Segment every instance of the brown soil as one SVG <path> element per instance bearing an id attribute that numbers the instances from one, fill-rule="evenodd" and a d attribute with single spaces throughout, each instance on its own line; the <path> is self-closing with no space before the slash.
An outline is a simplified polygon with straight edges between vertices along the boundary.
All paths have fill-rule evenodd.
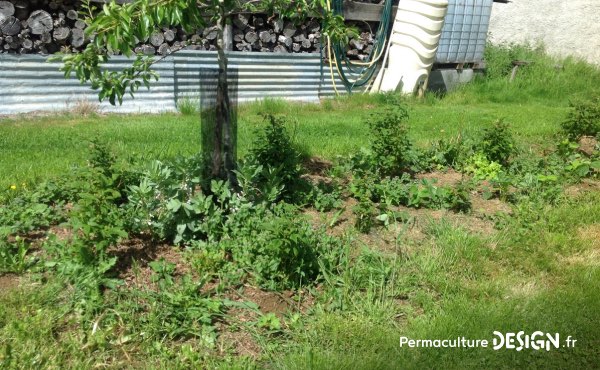
<path id="1" fill-rule="evenodd" d="M 109 249 L 109 254 L 118 257 L 117 263 L 115 270 L 119 278 L 123 279 L 127 287 L 149 287 L 153 286 L 151 279 L 154 271 L 148 266 L 149 262 L 162 260 L 175 264 L 175 276 L 180 276 L 189 273 L 190 269 L 183 259 L 181 248 L 164 244 L 159 244 L 148 238 L 134 238 L 125 241 L 113 248 Z"/>
<path id="2" fill-rule="evenodd" d="M 67 241 L 72 239 L 73 237 L 73 230 L 69 228 L 58 226 L 54 226 L 50 228 L 49 233 L 50 234 L 56 235 L 56 236 L 59 241 Z"/>
<path id="3" fill-rule="evenodd" d="M 259 358 L 262 351 L 261 347 L 257 342 L 252 334 L 244 327 L 235 328 L 231 326 L 221 328 L 218 341 L 218 350 L 221 355 L 226 355 L 230 354 L 238 356 L 243 356 L 255 359 Z"/>
<path id="4" fill-rule="evenodd" d="M 15 289 L 19 287 L 20 280 L 19 276 L 11 274 L 6 274 L 8 275 L 0 275 L 0 295 L 3 295 L 8 293 Z"/>
<path id="5" fill-rule="evenodd" d="M 576 198 L 588 192 L 595 191 L 600 191 L 600 181 L 596 180 L 588 179 L 584 179 L 582 182 L 569 186 L 565 190 L 565 194 L 570 197 Z"/>
<path id="6" fill-rule="evenodd" d="M 303 162 L 303 166 L 310 175 L 323 175 L 333 166 L 332 162 L 316 157 L 311 157 L 311 158 Z"/>
<path id="7" fill-rule="evenodd" d="M 471 196 L 472 210 L 475 215 L 488 216 L 493 216 L 499 213 L 511 214 L 512 212 L 511 207 L 507 204 L 498 199 L 485 199 L 478 195 Z"/>
<path id="8" fill-rule="evenodd" d="M 584 136 L 579 139 L 579 151 L 587 156 L 592 156 L 596 149 L 597 144 L 598 146 L 598 140 L 594 137 L 588 136 Z"/>
<path id="9" fill-rule="evenodd" d="M 454 186 L 464 180 L 468 178 L 463 174 L 454 170 L 450 169 L 445 172 L 434 172 L 421 174 L 417 174 L 415 177 L 418 179 L 436 180 L 436 186 Z"/>
<path id="10" fill-rule="evenodd" d="M 305 291 L 296 292 L 290 291 L 279 292 L 265 291 L 256 287 L 246 285 L 239 291 L 230 291 L 227 295 L 231 301 L 253 303 L 258 306 L 258 311 L 251 308 L 233 308 L 228 311 L 229 319 L 225 322 L 220 322 L 216 325 L 220 333 L 219 338 L 219 353 L 224 354 L 233 354 L 241 356 L 248 356 L 252 358 L 258 358 L 262 352 L 261 347 L 256 341 L 252 333 L 252 324 L 258 320 L 261 314 L 273 313 L 281 319 L 289 312 L 305 312 L 314 305 L 314 297 Z"/>
<path id="11" fill-rule="evenodd" d="M 448 210 L 418 209 L 401 206 L 393 210 L 407 214 L 408 222 L 392 225 L 387 229 L 382 226 L 376 226 L 367 234 L 356 233 L 357 239 L 365 245 L 380 250 L 396 253 L 398 236 L 401 244 L 406 242 L 419 243 L 426 238 L 425 230 L 431 222 L 438 222 L 443 219 L 458 227 L 462 227 L 471 232 L 483 235 L 491 235 L 496 232 L 493 221 L 488 218 L 499 212 L 510 213 L 511 209 L 507 204 L 497 199 L 485 200 L 478 195 L 472 195 L 473 210 L 470 214 L 457 213 Z M 338 218 L 336 224 L 331 227 L 327 225 L 333 218 L 336 211 L 321 213 L 313 209 L 306 209 L 304 213 L 314 227 L 327 226 L 326 233 L 336 236 L 341 236 L 354 231 L 355 217 L 351 209 L 358 203 L 355 199 L 349 198 L 344 201 L 344 210 Z"/>

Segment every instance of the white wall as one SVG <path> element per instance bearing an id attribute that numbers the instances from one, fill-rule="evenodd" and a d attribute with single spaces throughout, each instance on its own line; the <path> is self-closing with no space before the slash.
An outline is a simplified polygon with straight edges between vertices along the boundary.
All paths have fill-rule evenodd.
<path id="1" fill-rule="evenodd" d="M 582 58 L 592 63 L 600 65 L 600 0 L 513 0 L 509 4 L 494 3 L 490 24 L 490 39 L 492 43 L 514 42 L 519 43 L 528 42 L 532 43 L 543 42 L 549 54 L 565 56 L 570 55 Z"/>

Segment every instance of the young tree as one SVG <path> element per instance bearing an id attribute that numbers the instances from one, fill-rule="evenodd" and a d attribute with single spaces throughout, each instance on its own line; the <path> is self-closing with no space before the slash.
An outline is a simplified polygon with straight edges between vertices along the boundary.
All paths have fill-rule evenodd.
<path id="1" fill-rule="evenodd" d="M 117 72 L 108 72 L 100 66 L 108 60 L 110 55 L 117 53 L 132 57 L 132 50 L 139 40 L 146 40 L 159 26 L 180 26 L 185 30 L 191 32 L 197 28 L 215 25 L 218 33 L 217 49 L 218 71 L 215 140 L 210 160 L 210 172 L 212 178 L 228 179 L 232 185 L 236 185 L 233 140 L 234 134 L 231 122 L 231 105 L 228 94 L 227 70 L 228 64 L 223 35 L 228 17 L 237 12 L 256 12 L 265 13 L 298 21 L 308 17 L 320 17 L 323 22 L 322 33 L 335 40 L 347 39 L 347 32 L 342 16 L 334 15 L 328 8 L 328 0 L 130 0 L 120 5 L 113 0 L 109 3 L 103 5 L 101 11 L 96 11 L 88 0 L 83 5 L 88 25 L 86 31 L 94 39 L 81 53 L 61 55 L 66 78 L 74 73 L 81 82 L 90 82 L 93 89 L 99 90 L 99 100 L 108 99 L 111 104 L 122 103 L 123 96 L 128 92 L 132 97 L 142 84 L 149 88 L 151 81 L 158 79 L 158 75 L 152 70 L 152 65 L 157 60 L 151 56 L 137 55 L 130 67 Z"/>

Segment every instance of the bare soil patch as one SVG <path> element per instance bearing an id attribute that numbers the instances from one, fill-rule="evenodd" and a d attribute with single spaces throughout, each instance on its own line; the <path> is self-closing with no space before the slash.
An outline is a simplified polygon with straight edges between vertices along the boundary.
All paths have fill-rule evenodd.
<path id="1" fill-rule="evenodd" d="M 600 181 L 596 180 L 588 179 L 583 179 L 580 183 L 571 185 L 565 188 L 565 194 L 570 197 L 575 198 L 580 196 L 588 192 L 596 191 L 600 191 Z"/>
<path id="2" fill-rule="evenodd" d="M 124 280 L 126 287 L 147 287 L 153 285 L 151 278 L 153 274 L 153 270 L 149 267 L 149 262 L 164 260 L 164 261 L 175 265 L 175 276 L 179 276 L 184 275 L 190 272 L 190 268 L 184 261 L 181 249 L 175 246 L 157 243 L 149 238 L 138 238 L 140 237 L 127 240 L 108 251 L 110 255 L 118 257 L 117 264 L 115 268 L 118 277 Z"/>
<path id="3" fill-rule="evenodd" d="M 436 186 L 447 186 L 451 187 L 456 185 L 469 177 L 463 174 L 452 169 L 450 169 L 444 172 L 437 171 L 428 173 L 418 174 L 415 176 L 417 179 L 436 180 Z"/>
<path id="4" fill-rule="evenodd" d="M 511 214 L 512 210 L 510 206 L 504 202 L 500 200 L 495 198 L 491 199 L 485 199 L 479 195 L 471 196 L 472 212 L 477 215 L 485 216 L 486 217 L 493 216 L 499 213 Z"/>
<path id="5" fill-rule="evenodd" d="M 8 293 L 19 287 L 20 281 L 20 277 L 17 275 L 11 274 L 8 274 L 4 275 L 0 275 L 0 295 L 3 295 Z"/>
<path id="6" fill-rule="evenodd" d="M 333 163 L 327 160 L 317 157 L 312 157 L 302 163 L 303 166 L 310 175 L 324 175 L 328 170 L 332 168 Z"/>

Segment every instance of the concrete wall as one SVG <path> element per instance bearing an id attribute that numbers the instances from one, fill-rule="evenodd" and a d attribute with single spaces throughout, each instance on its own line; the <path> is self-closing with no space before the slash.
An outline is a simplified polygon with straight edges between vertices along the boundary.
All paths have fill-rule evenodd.
<path id="1" fill-rule="evenodd" d="M 528 42 L 532 43 L 543 42 L 549 54 L 564 56 L 569 55 L 582 58 L 592 63 L 600 65 L 600 0 L 512 0 L 510 4 L 494 3 L 490 24 L 490 39 L 492 43 L 514 42 L 519 43 Z"/>

